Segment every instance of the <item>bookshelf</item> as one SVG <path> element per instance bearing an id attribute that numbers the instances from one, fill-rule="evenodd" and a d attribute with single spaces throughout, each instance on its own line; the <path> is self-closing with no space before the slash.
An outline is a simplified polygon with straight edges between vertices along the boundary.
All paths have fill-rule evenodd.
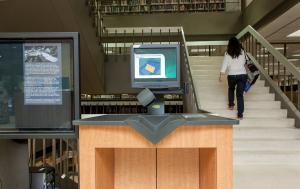
<path id="1" fill-rule="evenodd" d="M 100 1 L 100 10 L 103 15 L 130 14 L 140 14 L 161 13 L 166 13 L 191 12 L 211 12 L 226 11 L 227 0 L 104 0 Z M 234 0 L 230 2 L 231 5 L 236 4 L 237 7 L 240 6 L 240 0 Z"/>
<path id="2" fill-rule="evenodd" d="M 137 101 L 136 94 L 117 94 L 95 95 L 81 94 L 81 113 L 84 114 L 128 114 L 147 113 L 147 108 L 144 107 Z M 182 95 L 176 94 L 168 94 L 160 96 L 165 100 L 165 109 L 166 113 L 183 113 L 183 102 Z"/>

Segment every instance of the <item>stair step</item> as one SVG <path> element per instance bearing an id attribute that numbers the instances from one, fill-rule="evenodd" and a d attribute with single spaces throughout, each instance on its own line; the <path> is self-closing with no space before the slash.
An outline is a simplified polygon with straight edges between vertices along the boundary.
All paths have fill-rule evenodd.
<path id="1" fill-rule="evenodd" d="M 213 80 L 201 80 L 193 79 L 195 85 L 202 87 L 206 86 L 223 87 L 227 88 L 228 87 L 227 84 L 227 80 L 221 81 L 223 82 L 218 82 L 217 80 L 217 82 Z M 265 82 L 261 80 L 257 81 L 253 86 L 254 87 L 258 86 L 259 87 L 263 87 L 265 86 Z"/>
<path id="2" fill-rule="evenodd" d="M 245 105 L 245 109 L 280 109 L 281 102 L 279 101 L 246 101 L 244 105 Z M 227 101 L 221 102 L 215 102 L 201 101 L 200 105 L 202 109 L 227 109 L 228 105 L 228 103 Z M 236 110 L 236 105 L 235 108 Z"/>
<path id="3" fill-rule="evenodd" d="M 219 87 L 218 88 L 211 86 L 205 86 L 203 87 L 199 86 L 194 87 L 201 93 L 219 94 L 227 94 L 228 90 L 228 88 L 226 87 L 221 87 L 223 88 Z M 248 94 L 265 94 L 269 93 L 269 87 L 260 87 L 254 86 L 254 87 L 250 89 L 251 90 L 246 93 Z"/>
<path id="4" fill-rule="evenodd" d="M 199 61 L 197 62 L 206 61 L 210 61 L 223 60 L 224 58 L 224 56 L 205 56 L 207 57 L 199 56 L 189 56 L 190 59 L 188 60 L 193 61 Z"/>
<path id="5" fill-rule="evenodd" d="M 241 128 L 245 127 L 256 128 L 254 127 L 261 128 L 269 127 L 276 128 L 295 128 L 295 120 L 291 118 L 246 118 L 242 120 L 241 119 L 239 125 L 234 126 L 234 128 L 236 127 Z"/>
<path id="6" fill-rule="evenodd" d="M 193 79 L 194 81 L 197 80 L 217 80 L 218 82 L 219 78 L 219 75 L 194 75 L 192 74 Z"/>
<path id="7" fill-rule="evenodd" d="M 222 64 L 222 62 L 223 60 L 219 61 L 215 61 L 213 62 L 207 61 L 194 61 L 196 62 L 191 61 L 190 64 L 191 67 L 194 66 L 200 65 L 213 66 L 211 65 L 215 66 L 219 66 L 219 70 L 221 68 Z"/>
<path id="8" fill-rule="evenodd" d="M 208 64 L 208 65 L 217 64 L 221 65 L 223 61 L 223 56 L 222 58 L 208 59 L 210 58 L 206 59 L 202 59 L 192 58 L 188 59 L 190 60 L 190 63 L 191 65 Z"/>
<path id="9" fill-rule="evenodd" d="M 196 90 L 196 93 L 198 97 L 200 103 L 206 101 L 224 102 L 227 102 L 228 100 L 228 99 L 227 95 L 215 94 L 199 94 Z M 244 100 L 247 101 L 274 101 L 275 99 L 275 95 L 273 94 L 251 94 L 247 95 L 244 95 Z"/>
<path id="10" fill-rule="evenodd" d="M 257 128 L 235 127 L 234 130 L 234 139 L 243 140 L 300 140 L 300 130 L 295 128 L 271 128 L 273 127 L 267 128 Z"/>
<path id="11" fill-rule="evenodd" d="M 192 75 L 219 75 L 220 74 L 220 70 L 192 70 L 191 73 L 192 71 Z"/>
<path id="12" fill-rule="evenodd" d="M 300 173 L 300 166 L 292 165 L 275 165 L 277 164 L 269 165 L 259 165 L 252 164 L 248 165 L 234 165 L 234 189 L 291 189 L 298 188 L 294 186 L 300 186 L 300 181 L 299 177 Z"/>
<path id="13" fill-rule="evenodd" d="M 244 118 L 286 118 L 287 116 L 287 110 L 282 109 L 274 110 L 271 109 L 266 111 L 266 110 L 253 109 L 251 110 L 246 110 L 244 113 Z M 227 110 L 210 110 L 211 113 L 217 114 L 223 117 L 236 118 L 237 116 L 237 111 Z"/>
<path id="14" fill-rule="evenodd" d="M 215 84 L 227 86 L 227 78 L 225 79 L 221 82 L 219 82 L 219 76 L 216 76 L 215 79 L 194 79 L 193 81 L 198 83 L 201 84 L 205 83 L 212 84 L 212 85 Z M 265 83 L 265 81 L 263 80 L 257 80 L 254 86 L 258 85 L 262 85 L 262 87 Z"/>
<path id="15" fill-rule="evenodd" d="M 295 165 L 299 166 L 300 164 L 300 152 L 259 152 L 247 151 L 239 152 L 241 151 L 237 152 L 234 152 L 234 166 L 245 165 L 292 165 L 296 166 Z"/>
<path id="16" fill-rule="evenodd" d="M 215 64 L 209 65 L 197 64 L 193 64 L 192 66 L 191 64 L 191 69 L 194 70 L 219 70 L 221 69 L 221 65 Z"/>
<path id="17" fill-rule="evenodd" d="M 260 151 L 260 152 L 264 151 L 283 152 L 300 152 L 300 140 L 257 140 L 253 141 L 245 140 L 235 140 L 234 143 L 234 151 L 238 152 L 241 151 L 254 151 L 252 152 Z"/>

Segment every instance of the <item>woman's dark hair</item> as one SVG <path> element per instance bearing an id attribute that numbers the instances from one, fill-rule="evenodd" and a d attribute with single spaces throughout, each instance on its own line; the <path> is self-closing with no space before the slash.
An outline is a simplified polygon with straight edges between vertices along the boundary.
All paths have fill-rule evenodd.
<path id="1" fill-rule="evenodd" d="M 240 55 L 241 55 L 242 46 L 239 41 L 236 37 L 232 37 L 231 39 L 230 37 L 227 48 L 227 52 L 232 58 L 236 58 Z"/>

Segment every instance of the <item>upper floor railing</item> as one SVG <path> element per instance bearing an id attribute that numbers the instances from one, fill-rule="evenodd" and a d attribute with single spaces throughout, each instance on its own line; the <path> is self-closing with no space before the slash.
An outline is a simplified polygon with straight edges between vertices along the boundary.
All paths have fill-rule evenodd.
<path id="1" fill-rule="evenodd" d="M 181 27 L 124 27 L 122 28 L 106 28 L 103 34 L 101 39 L 104 50 L 107 55 L 111 55 L 130 54 L 130 49 L 132 45 L 137 44 L 179 44 L 181 36 Z"/>

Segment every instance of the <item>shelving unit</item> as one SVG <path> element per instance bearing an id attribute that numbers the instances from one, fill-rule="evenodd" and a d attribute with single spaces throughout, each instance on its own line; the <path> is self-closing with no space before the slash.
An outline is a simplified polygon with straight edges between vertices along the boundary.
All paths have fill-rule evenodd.
<path id="1" fill-rule="evenodd" d="M 188 12 L 207 12 L 226 11 L 226 0 L 102 0 L 100 9 L 102 14 L 106 15 L 123 14 L 148 14 L 153 13 Z M 229 3 L 235 3 L 240 6 L 240 0 L 237 0 Z"/>
<path id="2" fill-rule="evenodd" d="M 81 113 L 84 114 L 130 114 L 143 113 L 147 113 L 147 108 L 144 107 L 138 102 L 135 94 L 126 94 L 124 95 L 117 94 L 113 95 L 81 95 Z M 183 103 L 181 95 L 165 95 L 163 96 L 165 103 L 165 109 L 166 113 L 183 113 Z"/>

